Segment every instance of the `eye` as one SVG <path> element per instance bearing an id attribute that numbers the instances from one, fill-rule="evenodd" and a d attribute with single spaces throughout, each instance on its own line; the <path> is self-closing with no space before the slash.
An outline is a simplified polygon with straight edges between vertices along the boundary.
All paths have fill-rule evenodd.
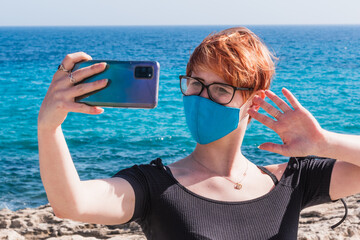
<path id="1" fill-rule="evenodd" d="M 219 90 L 221 93 L 230 93 L 228 90 L 222 87 L 220 87 Z"/>
<path id="2" fill-rule="evenodd" d="M 189 81 L 189 86 L 196 87 L 201 87 L 201 83 L 198 81 L 191 79 L 187 80 Z"/>
<path id="3" fill-rule="evenodd" d="M 217 84 L 214 88 L 214 92 L 215 90 L 217 94 L 225 95 L 227 94 L 231 94 L 231 89 L 229 89 L 229 87 L 218 85 Z"/>

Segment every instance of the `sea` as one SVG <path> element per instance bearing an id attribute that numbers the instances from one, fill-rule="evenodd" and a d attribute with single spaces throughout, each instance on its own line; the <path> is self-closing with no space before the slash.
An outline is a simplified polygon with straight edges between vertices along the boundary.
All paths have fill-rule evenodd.
<path id="1" fill-rule="evenodd" d="M 105 27 L 0 27 L 0 209 L 5 208 L 14 210 L 46 204 L 48 200 L 40 177 L 39 166 L 37 134 L 37 117 L 42 102 L 58 66 L 66 54 L 81 51 L 88 53 L 94 59 L 123 60 L 151 60 L 158 61 L 161 67 L 160 74 L 158 106 L 154 109 L 130 109 L 106 108 L 102 115 L 90 115 L 78 113 L 69 113 L 62 127 L 72 157 L 81 180 L 85 180 L 110 177 L 120 170 L 136 164 L 148 163 L 159 156 L 166 165 L 189 155 L 196 145 L 187 128 L 184 115 L 178 76 L 185 73 L 187 61 L 195 47 L 208 35 L 233 26 L 139 26 Z M 297 97 L 301 104 L 313 114 L 323 128 L 332 131 L 349 134 L 360 134 L 360 25 L 332 26 L 246 26 L 261 38 L 278 59 L 276 63 L 276 75 L 270 88 L 281 97 L 281 88 L 286 87 Z M 289 158 L 261 150 L 256 147 L 264 142 L 281 143 L 281 139 L 270 129 L 256 121 L 252 121 L 247 131 L 242 148 L 244 155 L 255 163 L 261 165 L 286 162 Z"/>

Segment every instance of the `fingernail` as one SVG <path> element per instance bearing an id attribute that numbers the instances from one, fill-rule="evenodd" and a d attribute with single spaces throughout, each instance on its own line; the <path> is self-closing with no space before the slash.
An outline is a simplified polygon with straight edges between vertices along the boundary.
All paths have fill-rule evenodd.
<path id="1" fill-rule="evenodd" d="M 108 81 L 108 79 L 103 79 L 102 78 L 101 83 L 107 83 Z"/>
<path id="2" fill-rule="evenodd" d="M 253 102 L 260 103 L 262 99 L 258 96 L 255 96 L 253 100 L 255 101 Z"/>
<path id="3" fill-rule="evenodd" d="M 104 111 L 104 109 L 99 107 L 95 107 L 95 111 L 98 113 L 103 113 Z"/>

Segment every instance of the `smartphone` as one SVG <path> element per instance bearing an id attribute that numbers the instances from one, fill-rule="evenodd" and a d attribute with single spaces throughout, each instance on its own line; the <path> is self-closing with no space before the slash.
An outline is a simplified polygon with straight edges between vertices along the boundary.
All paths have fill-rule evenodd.
<path id="1" fill-rule="evenodd" d="M 72 71 L 98 63 L 103 62 L 107 63 L 106 69 L 102 72 L 85 79 L 77 84 L 91 82 L 102 79 L 109 79 L 106 87 L 75 98 L 75 102 L 84 103 L 91 106 L 94 106 L 128 108 L 154 108 L 157 106 L 158 98 L 158 89 L 160 69 L 159 63 L 155 61 L 125 61 L 103 60 L 92 60 L 78 63 L 74 67 Z"/>

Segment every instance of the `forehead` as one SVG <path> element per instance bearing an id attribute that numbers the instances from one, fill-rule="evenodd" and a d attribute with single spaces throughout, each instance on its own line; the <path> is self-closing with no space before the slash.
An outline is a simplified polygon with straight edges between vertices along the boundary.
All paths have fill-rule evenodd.
<path id="1" fill-rule="evenodd" d="M 194 71 L 191 75 L 191 77 L 197 77 L 203 79 L 205 84 L 210 84 L 215 82 L 220 83 L 227 83 L 226 81 L 219 76 L 214 73 L 210 71 L 200 70 L 196 71 Z"/>

